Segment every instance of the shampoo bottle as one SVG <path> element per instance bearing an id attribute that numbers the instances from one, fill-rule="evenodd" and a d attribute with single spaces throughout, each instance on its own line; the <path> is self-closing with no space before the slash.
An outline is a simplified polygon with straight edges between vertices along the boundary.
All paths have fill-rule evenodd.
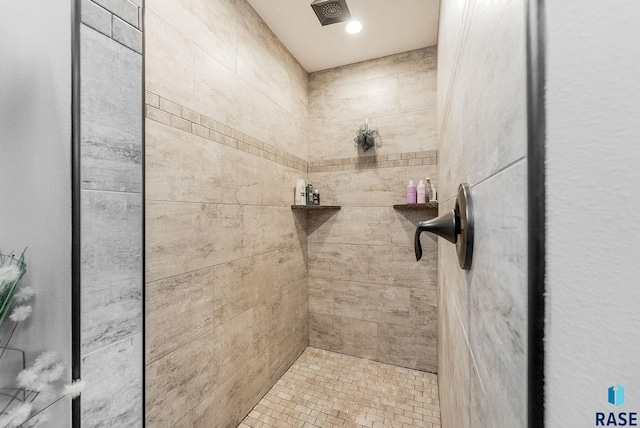
<path id="1" fill-rule="evenodd" d="M 417 202 L 418 204 L 422 204 L 426 203 L 426 187 L 423 180 L 420 180 L 418 185 L 417 188 Z"/>
<path id="2" fill-rule="evenodd" d="M 413 181 L 414 180 L 410 180 L 408 185 L 407 188 L 407 204 L 416 204 L 417 200 L 417 190 L 416 186 Z"/>

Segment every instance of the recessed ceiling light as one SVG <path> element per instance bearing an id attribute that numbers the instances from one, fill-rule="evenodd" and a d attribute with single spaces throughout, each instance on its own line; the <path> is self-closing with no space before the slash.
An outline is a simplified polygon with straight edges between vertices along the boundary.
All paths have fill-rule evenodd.
<path id="1" fill-rule="evenodd" d="M 351 34 L 355 34 L 360 32 L 362 30 L 362 26 L 361 22 L 356 20 L 353 20 L 348 23 L 346 27 L 346 31 Z"/>

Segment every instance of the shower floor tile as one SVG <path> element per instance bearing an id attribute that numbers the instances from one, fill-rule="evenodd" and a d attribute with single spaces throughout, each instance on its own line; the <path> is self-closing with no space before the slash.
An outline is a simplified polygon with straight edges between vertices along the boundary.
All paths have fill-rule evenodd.
<path id="1" fill-rule="evenodd" d="M 437 376 L 433 374 L 394 366 L 309 347 L 255 407 L 238 427 L 245 428 L 279 427 L 324 428 L 350 428 L 361 427 L 376 428 L 415 427 L 440 428 L 440 421 Z"/>

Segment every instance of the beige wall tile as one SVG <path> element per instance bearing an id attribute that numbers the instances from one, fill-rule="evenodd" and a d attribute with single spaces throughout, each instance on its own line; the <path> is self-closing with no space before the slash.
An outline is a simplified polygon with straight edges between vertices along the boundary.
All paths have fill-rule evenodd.
<path id="1" fill-rule="evenodd" d="M 387 324 L 379 324 L 377 338 L 377 360 L 383 362 L 403 367 L 414 368 L 420 370 L 428 371 L 433 373 L 437 373 L 437 333 L 434 331 L 417 330 L 412 328 L 400 327 Z"/>
<path id="2" fill-rule="evenodd" d="M 194 427 L 201 428 L 223 428 L 237 426 L 244 417 L 270 388 L 269 381 L 269 372 L 268 357 L 266 353 L 262 353 L 246 364 L 210 395 L 204 397 L 194 409 Z"/>
<path id="3" fill-rule="evenodd" d="M 438 185 L 435 179 L 437 165 L 418 166 L 401 168 L 379 168 L 357 169 L 348 173 L 332 173 L 326 172 L 309 174 L 308 182 L 320 189 L 322 204 L 333 205 L 371 207 L 390 207 L 395 204 L 401 204 L 406 203 L 406 188 L 411 178 L 417 184 L 417 180 L 429 177 Z M 367 164 L 355 165 L 360 168 Z"/>
<path id="4" fill-rule="evenodd" d="M 193 78 L 194 54 L 195 46 L 172 26 L 150 10 L 145 10 L 145 81 L 147 90 L 192 109 L 193 103 Z"/>
<path id="5" fill-rule="evenodd" d="M 311 346 L 333 351 L 375 360 L 377 356 L 377 350 L 376 341 L 378 325 L 376 323 L 339 317 L 332 315 L 326 315 L 309 313 L 309 345 Z"/>
<path id="6" fill-rule="evenodd" d="M 220 202 L 222 198 L 223 183 L 222 176 L 222 162 L 221 147 L 214 142 L 148 119 L 146 129 L 146 200 L 167 201 L 212 202 Z"/>
<path id="7" fill-rule="evenodd" d="M 423 258 L 420 262 L 416 262 L 413 247 L 371 246 L 344 244 L 324 244 L 308 243 L 309 259 L 309 276 L 315 278 L 353 281 L 412 288 L 423 288 L 434 287 L 436 283 L 436 275 L 437 255 L 435 243 L 430 243 L 431 249 L 423 242 Z"/>
<path id="8" fill-rule="evenodd" d="M 213 333 L 209 332 L 196 338 L 178 349 L 146 366 L 146 378 L 150 380 L 146 385 L 146 401 L 145 408 L 147 425 L 156 427 L 171 426 L 189 413 L 192 406 L 213 391 L 219 383 L 217 380 L 219 368 L 214 357 L 216 348 L 213 339 Z"/>
<path id="9" fill-rule="evenodd" d="M 219 325 L 255 306 L 264 299 L 280 291 L 282 284 L 278 281 L 277 264 L 277 252 L 272 252 L 266 254 L 240 259 L 214 267 L 215 286 L 214 291 L 213 313 L 215 325 Z"/>
<path id="10" fill-rule="evenodd" d="M 231 12 L 218 1 L 204 0 L 151 0 L 146 5 L 146 13 L 150 10 L 168 22 L 186 38 L 199 46 L 230 69 L 235 70 L 237 53 L 237 22 Z"/>
<path id="11" fill-rule="evenodd" d="M 293 213 L 289 206 L 254 206 L 248 205 L 243 208 L 244 218 L 243 224 L 244 236 L 244 255 L 248 256 L 287 247 L 295 246 L 299 246 L 306 242 L 306 232 L 300 223 L 296 222 L 296 214 Z"/>
<path id="12" fill-rule="evenodd" d="M 196 271 L 152 282 L 146 284 L 146 342 L 145 346 L 147 362 L 152 362 L 207 331 L 213 328 L 214 284 L 214 271 L 211 267 Z"/>
<path id="13" fill-rule="evenodd" d="M 151 281 L 211 266 L 238 258 L 242 255 L 243 246 L 242 223 L 242 207 L 235 206 L 198 203 L 147 201 L 146 215 L 147 280 Z"/>

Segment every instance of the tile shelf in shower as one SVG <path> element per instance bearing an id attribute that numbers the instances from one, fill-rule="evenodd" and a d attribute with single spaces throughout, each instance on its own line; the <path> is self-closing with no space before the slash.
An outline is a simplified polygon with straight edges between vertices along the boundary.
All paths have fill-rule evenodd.
<path id="1" fill-rule="evenodd" d="M 399 204 L 393 205 L 393 208 L 399 210 L 437 210 L 438 208 L 438 203 L 437 201 L 435 202 L 430 202 L 422 204 Z"/>
<path id="2" fill-rule="evenodd" d="M 304 210 L 308 211 L 321 210 L 340 210 L 342 206 L 332 205 L 291 205 L 291 209 L 296 210 Z"/>

